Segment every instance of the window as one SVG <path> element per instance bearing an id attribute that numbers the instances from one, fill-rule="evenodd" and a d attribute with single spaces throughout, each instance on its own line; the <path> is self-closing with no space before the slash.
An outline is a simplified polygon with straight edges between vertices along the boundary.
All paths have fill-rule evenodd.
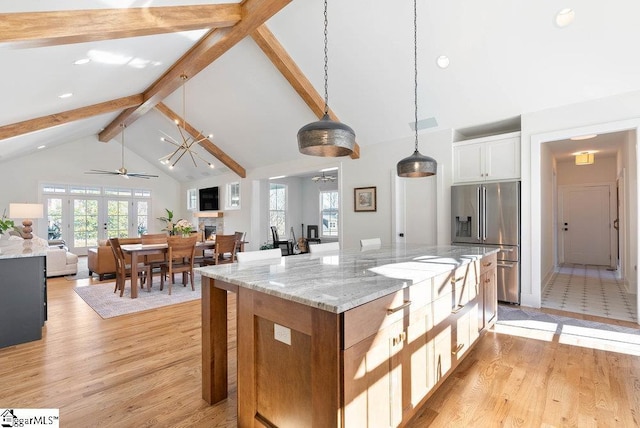
<path id="1" fill-rule="evenodd" d="M 286 236 L 286 191 L 287 189 L 285 185 L 271 183 L 270 186 L 269 211 L 269 224 L 276 227 L 280 237 Z"/>
<path id="2" fill-rule="evenodd" d="M 190 211 L 196 211 L 197 209 L 197 189 L 188 189 L 187 192 L 187 210 Z"/>
<path id="3" fill-rule="evenodd" d="M 339 214 L 338 205 L 338 190 L 334 190 L 330 191 L 320 191 L 320 213 L 322 226 L 321 229 L 321 236 L 326 237 L 338 237 L 338 218 Z"/>
<path id="4" fill-rule="evenodd" d="M 240 182 L 234 182 L 232 183 L 228 183 L 226 187 L 226 209 L 240 209 Z"/>
<path id="5" fill-rule="evenodd" d="M 149 205 L 148 201 L 140 200 L 135 203 L 135 208 L 137 215 L 137 225 L 138 237 L 148 232 Z"/>

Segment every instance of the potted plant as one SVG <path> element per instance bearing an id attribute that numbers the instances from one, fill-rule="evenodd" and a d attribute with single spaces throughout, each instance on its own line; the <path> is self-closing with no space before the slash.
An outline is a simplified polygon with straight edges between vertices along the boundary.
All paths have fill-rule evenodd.
<path id="1" fill-rule="evenodd" d="M 165 228 L 161 229 L 162 231 L 166 231 L 170 234 L 168 235 L 173 235 L 174 233 L 174 228 L 173 219 L 174 213 L 170 210 L 165 208 L 166 213 L 167 213 L 166 217 L 159 217 L 158 220 L 162 220 L 165 224 Z"/>
<path id="2" fill-rule="evenodd" d="M 12 229 L 14 226 L 14 222 L 6 217 L 6 209 L 5 209 L 1 218 L 0 219 L 0 235 L 4 234 L 7 230 Z"/>
<path id="3" fill-rule="evenodd" d="M 184 219 L 182 219 L 177 222 L 173 228 L 175 234 L 179 234 L 183 236 L 189 236 L 190 234 L 193 229 L 193 225 L 188 221 Z"/>

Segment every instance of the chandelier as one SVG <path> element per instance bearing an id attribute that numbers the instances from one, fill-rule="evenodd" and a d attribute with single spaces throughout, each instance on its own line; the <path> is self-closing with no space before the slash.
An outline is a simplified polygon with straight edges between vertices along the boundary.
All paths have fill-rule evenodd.
<path id="1" fill-rule="evenodd" d="M 322 171 L 321 175 L 318 175 L 311 178 L 311 180 L 318 183 L 322 183 L 331 182 L 336 180 L 336 176 L 328 176 L 323 172 Z"/>
<path id="2" fill-rule="evenodd" d="M 198 146 L 201 142 L 214 136 L 210 134 L 204 137 L 201 132 L 194 138 L 190 135 L 186 128 L 186 118 L 185 87 L 184 83 L 188 78 L 183 74 L 179 77 L 183 80 L 182 89 L 182 118 L 183 122 L 181 127 L 179 120 L 174 120 L 182 141 L 177 141 L 167 134 L 161 131 L 165 135 L 160 139 L 175 146 L 175 150 L 160 159 L 160 162 L 166 165 L 171 169 L 179 162 L 187 153 L 197 168 L 196 157 L 207 164 L 210 168 L 214 168 L 213 164 L 205 159 L 197 152 L 193 146 Z"/>

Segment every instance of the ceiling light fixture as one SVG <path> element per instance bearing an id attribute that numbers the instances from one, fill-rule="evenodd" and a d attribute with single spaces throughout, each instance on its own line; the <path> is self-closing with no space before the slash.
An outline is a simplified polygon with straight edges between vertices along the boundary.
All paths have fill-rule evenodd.
<path id="1" fill-rule="evenodd" d="M 575 164 L 578 165 L 589 165 L 593 164 L 595 160 L 594 157 L 594 152 L 590 152 L 586 151 L 584 152 L 576 153 L 575 156 Z"/>
<path id="2" fill-rule="evenodd" d="M 570 25 L 574 21 L 575 17 L 575 11 L 570 8 L 564 8 L 558 12 L 555 19 L 556 25 L 560 28 L 564 28 Z"/>
<path id="3" fill-rule="evenodd" d="M 417 54 L 418 50 L 417 41 L 417 0 L 414 0 L 414 108 L 415 150 L 412 155 L 399 161 L 397 165 L 397 176 L 402 177 L 415 178 L 431 176 L 437 174 L 437 164 L 436 160 L 428 156 L 422 155 L 418 150 L 418 64 Z"/>
<path id="4" fill-rule="evenodd" d="M 355 147 L 355 132 L 347 125 L 333 120 L 329 117 L 328 96 L 328 35 L 327 0 L 324 3 L 324 85 L 325 99 L 324 114 L 322 118 L 318 121 L 310 123 L 304 126 L 299 130 L 297 135 L 299 151 L 303 154 L 317 156 L 321 156 L 334 157 L 351 155 Z"/>
<path id="5" fill-rule="evenodd" d="M 450 59 L 445 55 L 442 55 L 437 58 L 436 62 L 439 68 L 444 69 L 448 67 L 450 63 Z"/>
<path id="6" fill-rule="evenodd" d="M 177 148 L 172 152 L 160 159 L 160 163 L 168 165 L 171 170 L 183 156 L 188 153 L 192 160 L 195 167 L 197 168 L 196 157 L 206 163 L 210 168 L 214 168 L 213 164 L 202 157 L 199 153 L 195 151 L 193 146 L 203 141 L 213 137 L 212 133 L 204 137 L 201 132 L 193 139 L 186 129 L 185 86 L 184 82 L 188 79 L 184 74 L 179 77 L 183 80 L 182 89 L 182 97 L 183 106 L 182 117 L 183 123 L 181 128 L 179 120 L 175 120 L 176 125 L 180 134 L 182 140 L 180 143 L 164 132 L 165 137 L 161 137 L 161 141 L 169 142 Z"/>
<path id="7" fill-rule="evenodd" d="M 577 141 L 585 140 L 594 138 L 598 136 L 597 134 L 589 134 L 587 135 L 586 135 L 571 137 L 570 140 Z"/>
<path id="8" fill-rule="evenodd" d="M 79 59 L 73 62 L 74 65 L 83 65 L 88 63 L 92 60 L 88 58 L 81 58 L 83 59 Z"/>
<path id="9" fill-rule="evenodd" d="M 331 182 L 336 180 L 336 176 L 328 176 L 323 172 L 322 171 L 321 175 L 318 175 L 311 178 L 311 180 L 318 183 L 322 183 Z"/>
<path id="10" fill-rule="evenodd" d="M 58 97 L 62 99 L 69 98 L 73 96 L 73 94 L 71 93 L 65 93 L 58 96 Z"/>

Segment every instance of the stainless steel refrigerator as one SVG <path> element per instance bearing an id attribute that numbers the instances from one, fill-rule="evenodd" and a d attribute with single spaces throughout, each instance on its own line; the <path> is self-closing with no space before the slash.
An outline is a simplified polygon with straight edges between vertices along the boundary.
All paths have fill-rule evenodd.
<path id="1" fill-rule="evenodd" d="M 452 220 L 452 243 L 457 244 L 472 244 L 499 247 L 498 260 L 498 301 L 520 304 L 520 181 L 464 185 L 452 186 L 451 210 Z"/>

